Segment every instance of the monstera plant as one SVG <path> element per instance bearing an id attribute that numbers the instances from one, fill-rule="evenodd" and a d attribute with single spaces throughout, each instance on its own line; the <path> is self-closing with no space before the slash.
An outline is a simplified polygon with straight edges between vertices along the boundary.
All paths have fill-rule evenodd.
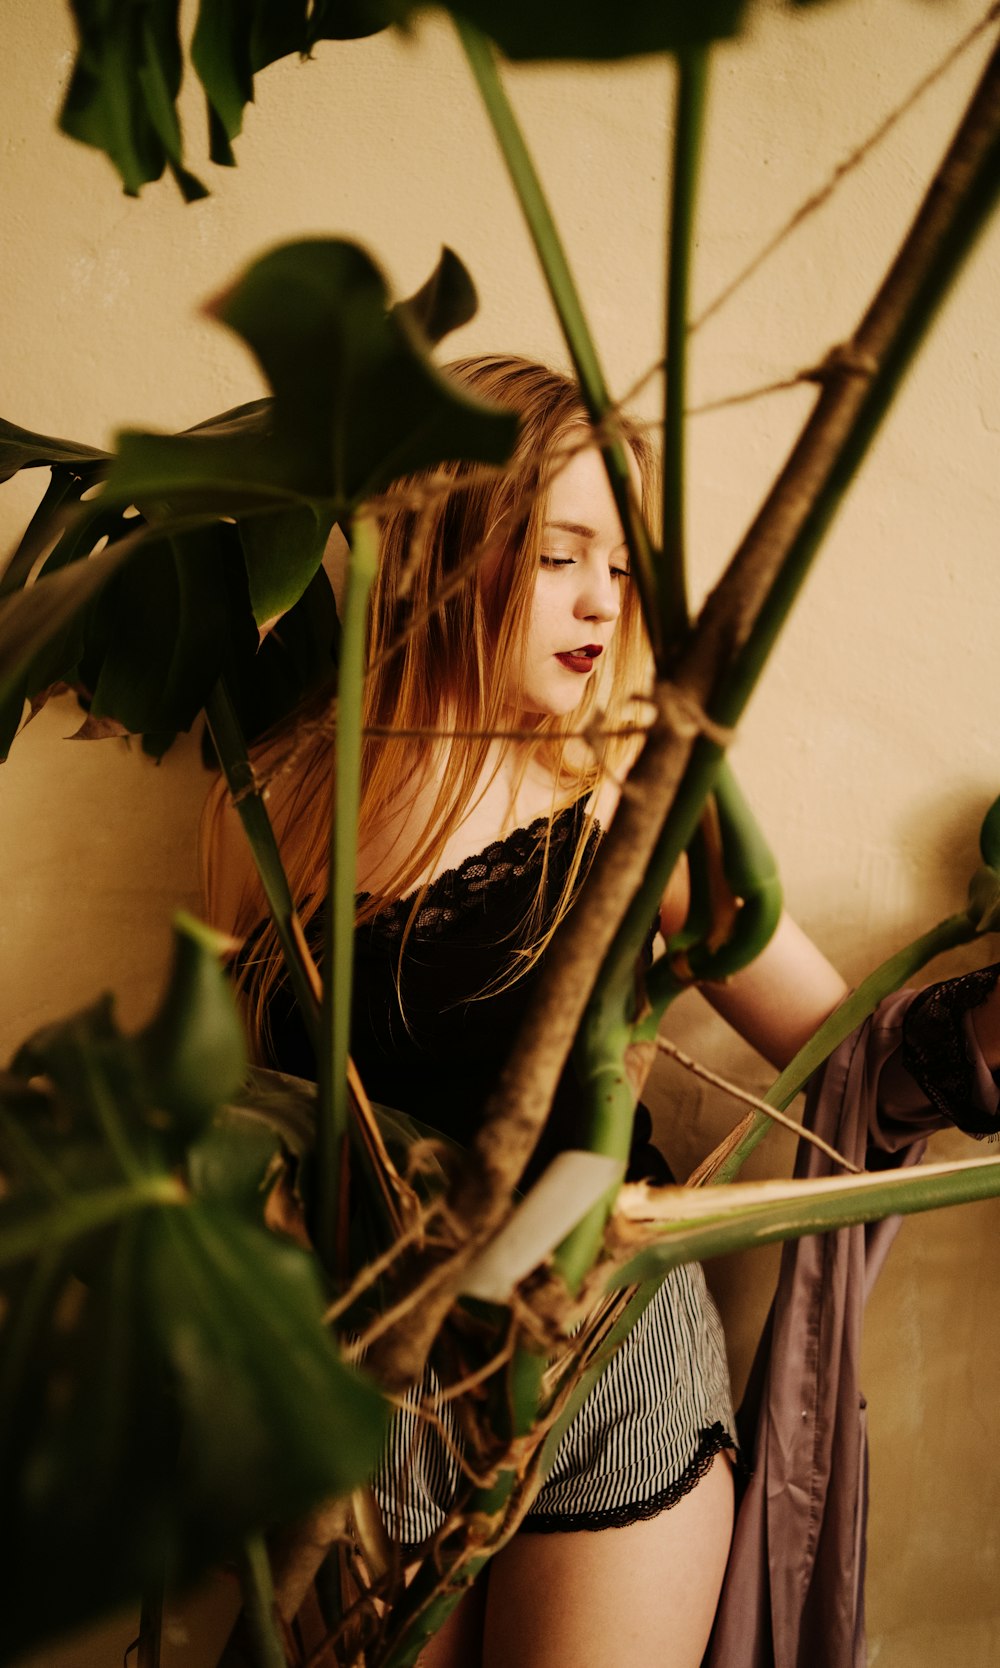
<path id="1" fill-rule="evenodd" d="M 330 1660 L 405 1668 L 503 1537 L 527 1468 L 540 1477 L 559 1427 L 669 1268 L 724 1250 L 1000 1192 L 1000 1158 L 826 1182 L 662 1190 L 637 1234 L 608 1239 L 609 1181 L 633 1118 L 637 1074 L 680 983 L 676 957 L 651 969 L 638 1007 L 635 970 L 652 911 L 681 853 L 690 848 L 696 885 L 681 949 L 692 977 L 720 977 L 749 961 L 773 930 L 781 899 L 772 859 L 725 765 L 725 747 L 827 528 L 948 288 L 1000 196 L 1000 54 L 995 53 L 892 266 L 845 349 L 817 371 L 818 397 L 801 437 L 699 616 L 688 613 L 683 540 L 687 289 L 707 70 L 712 42 L 742 29 L 742 0 L 539 7 L 512 0 L 469 0 L 453 18 L 538 253 L 622 515 L 656 666 L 649 730 L 606 847 L 555 941 L 540 992 L 474 1145 L 416 1185 L 397 1158 L 414 1132 L 388 1109 L 369 1108 L 348 1058 L 364 621 L 377 552 L 369 503 L 403 473 L 457 458 L 500 466 L 514 443 L 514 418 L 474 402 L 434 366 L 433 348 L 476 310 L 473 280 L 449 250 L 417 295 L 392 305 L 377 263 L 357 245 L 323 237 L 275 248 L 241 274 L 211 310 L 254 353 L 271 394 L 175 435 L 127 430 L 112 453 L 0 424 L 0 472 L 47 471 L 42 501 L 0 579 L 0 743 L 6 755 L 26 712 L 68 686 L 84 703 L 83 734 L 130 733 L 157 755 L 201 717 L 240 814 L 321 1069 L 318 1088 L 247 1068 L 242 1032 L 211 933 L 179 919 L 176 964 L 157 1016 L 136 1036 L 119 1032 L 109 998 L 27 1039 L 0 1078 L 2 1333 L 0 1459 L 13 1576 L 0 1623 L 6 1656 L 30 1645 L 43 1627 L 57 1631 L 129 1596 L 143 1596 L 142 1663 L 156 1662 L 161 1593 L 223 1558 L 237 1560 L 247 1603 L 242 1651 L 267 1668 L 286 1662 L 284 1626 L 331 1545 L 348 1579 L 322 1581 Z M 503 89 L 496 49 L 519 59 L 673 53 L 678 68 L 667 293 L 663 520 L 647 528 L 637 507 L 604 376 L 538 175 Z M 388 1417 L 385 1397 L 415 1381 L 440 1330 L 473 1302 L 477 1323 L 460 1331 L 464 1368 L 477 1372 L 511 1340 L 487 1387 L 494 1482 L 465 1501 L 467 1530 L 404 1581 L 364 1503 Z M 131 194 L 168 168 L 189 200 L 204 191 L 184 157 L 175 107 L 182 67 L 177 0 L 72 0 L 80 44 L 61 119 L 65 132 L 107 151 Z M 323 978 L 307 955 L 247 743 L 304 696 L 329 686 L 335 697 L 337 764 Z M 208 101 L 211 159 L 229 163 L 255 75 L 278 57 L 408 22 L 406 0 L 259 0 L 240 11 L 203 0 L 188 51 Z M 1000 927 L 1000 811 L 991 810 L 967 904 L 863 982 L 765 1097 L 778 1113 L 839 1040 L 934 953 Z M 586 1065 L 580 1152 L 546 1216 L 547 1234 L 515 1259 L 504 1240 L 519 1177 L 570 1047 Z M 624 1292 L 593 1362 L 568 1345 L 557 1390 L 522 1313 L 543 1265 L 548 1319 L 561 1312 L 569 1340 L 580 1290 Z M 364 1373 L 345 1365 L 337 1334 L 359 1327 L 363 1294 L 377 1283 L 394 1307 L 371 1334 Z M 345 1267 L 339 1214 L 343 1163 L 371 1205 L 372 1233 Z M 276 1186 L 303 1196 L 313 1251 L 268 1230 L 264 1209 Z M 276 1602 L 264 1534 L 332 1501 L 282 1560 Z M 700 1180 L 730 1182 L 769 1121 L 760 1109 Z M 340 618 L 320 559 L 335 523 L 350 545 Z M 719 876 L 743 903 L 719 931 Z M 708 850 L 699 821 L 711 797 L 722 839 Z M 448 1221 L 452 1238 L 425 1243 L 419 1227 Z"/>

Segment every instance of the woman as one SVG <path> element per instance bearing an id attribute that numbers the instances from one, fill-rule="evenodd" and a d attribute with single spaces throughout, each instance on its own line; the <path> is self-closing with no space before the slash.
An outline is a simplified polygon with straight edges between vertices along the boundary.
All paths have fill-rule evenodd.
<path id="1" fill-rule="evenodd" d="M 639 722 L 649 665 L 620 522 L 574 383 L 530 361 L 494 356 L 451 368 L 474 396 L 516 409 L 522 421 L 514 458 L 503 473 L 459 465 L 398 484 L 380 509 L 381 563 L 372 603 L 362 776 L 353 1056 L 372 1099 L 408 1112 L 459 1141 L 468 1139 L 537 978 L 547 947 L 614 812 L 633 742 L 608 739 L 599 759 L 580 733 L 599 710 L 608 732 Z M 420 1660 L 428 1667 L 540 1668 L 654 1662 L 661 1668 L 693 1668 L 701 1661 L 718 1600 L 731 1537 L 733 1425 L 721 1332 L 698 1267 L 672 1275 L 563 1440 L 554 1468 L 517 1536 L 491 1561 L 486 1589 L 470 1594 Z M 719 1008 L 774 1064 L 784 1064 L 845 993 L 839 976 L 787 917 L 754 967 L 714 994 Z M 281 978 L 275 939 L 224 818 L 216 818 L 209 891 L 213 917 L 254 940 L 245 984 L 256 1029 L 273 1061 L 308 1076 L 315 1066 Z M 274 809 L 294 892 L 314 929 L 324 891 L 331 746 L 322 735 L 292 747 L 294 766 L 274 780 Z M 442 1521 L 458 1476 L 440 1449 L 419 1448 L 415 1467 L 388 1462 L 377 1490 L 392 1531 L 407 1546 L 428 1538 Z M 577 1090 L 567 1067 L 531 1175 L 571 1139 Z M 628 1174 L 662 1179 L 667 1174 L 640 1107 Z M 653 469 L 649 445 L 634 422 L 619 420 L 642 497 L 649 500 Z M 676 875 L 663 902 L 660 927 L 668 936 L 685 918 L 685 881 Z M 460 570 L 467 576 L 441 608 L 424 610 Z M 411 1448 L 414 1429 L 397 1423 L 394 1454 Z M 390 726 L 429 734 L 393 741 Z M 424 620 L 395 648 L 407 620 Z"/>

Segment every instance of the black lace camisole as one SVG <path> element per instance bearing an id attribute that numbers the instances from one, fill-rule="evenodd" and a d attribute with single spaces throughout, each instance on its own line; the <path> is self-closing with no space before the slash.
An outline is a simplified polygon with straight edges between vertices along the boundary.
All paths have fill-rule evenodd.
<path id="1" fill-rule="evenodd" d="M 432 880 L 399 954 L 414 895 L 392 902 L 356 930 L 351 1052 L 368 1094 L 374 1101 L 407 1113 L 463 1145 L 468 1143 L 545 966 L 545 955 L 522 977 L 498 992 L 481 995 L 509 970 L 520 927 L 535 902 L 542 866 L 546 863 L 545 900 L 551 911 L 562 890 L 580 829 L 583 801 L 554 817 L 545 858 L 546 817 L 515 831 Z M 278 1069 L 315 1078 L 315 1059 L 287 985 L 276 990 L 269 1012 L 271 1056 Z M 546 1129 L 525 1179 L 535 1176 L 554 1153 L 575 1143 L 579 1092 L 571 1061 L 560 1082 Z M 671 1180 L 664 1158 L 651 1143 L 649 1111 L 638 1108 L 629 1171 L 630 1179 Z M 595 827 L 586 850 L 584 870 L 592 858 L 601 834 Z"/>

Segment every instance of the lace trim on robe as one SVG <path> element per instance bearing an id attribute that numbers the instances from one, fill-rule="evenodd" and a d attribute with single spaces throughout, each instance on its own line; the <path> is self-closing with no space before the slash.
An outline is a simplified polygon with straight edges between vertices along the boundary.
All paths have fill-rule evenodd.
<path id="1" fill-rule="evenodd" d="M 1000 1119 L 978 1106 L 974 1065 L 970 1056 L 963 1023 L 967 1014 L 984 1002 L 1000 978 L 1000 963 L 929 987 L 916 995 L 903 1020 L 902 1061 L 934 1109 L 964 1132 L 978 1139 L 1000 1136 Z"/>

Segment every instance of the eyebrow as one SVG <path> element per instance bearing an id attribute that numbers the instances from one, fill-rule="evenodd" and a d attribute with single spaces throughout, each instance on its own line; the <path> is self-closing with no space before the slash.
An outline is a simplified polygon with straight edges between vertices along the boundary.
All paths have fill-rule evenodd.
<path id="1" fill-rule="evenodd" d="M 543 530 L 555 530 L 562 531 L 581 538 L 593 541 L 597 538 L 596 530 L 583 524 L 567 521 L 558 520 L 544 522 Z M 625 548 L 627 541 L 623 540 L 614 549 Z"/>

